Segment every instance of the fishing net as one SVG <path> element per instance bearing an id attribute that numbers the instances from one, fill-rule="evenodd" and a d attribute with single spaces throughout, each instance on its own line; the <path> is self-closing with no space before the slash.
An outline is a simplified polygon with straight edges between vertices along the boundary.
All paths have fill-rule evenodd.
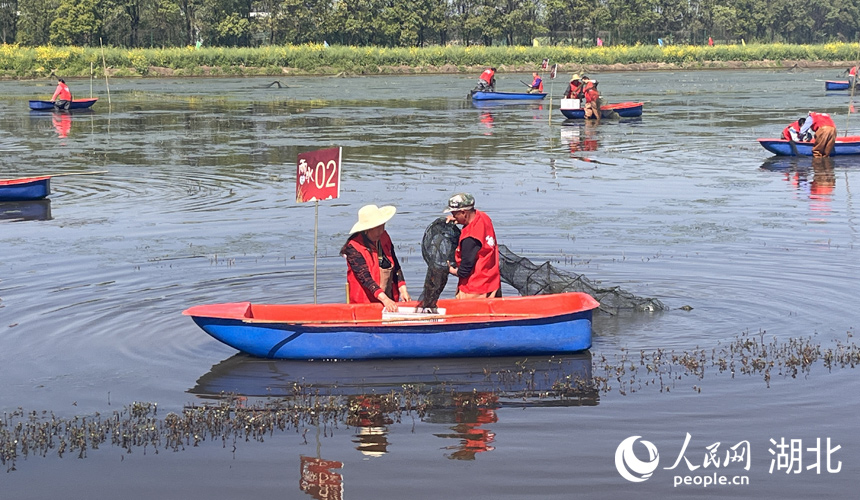
<path id="1" fill-rule="evenodd" d="M 422 241 L 422 255 L 428 267 L 424 283 L 424 287 L 419 299 L 420 307 L 426 309 L 433 309 L 447 284 L 449 275 L 449 262 L 453 262 L 460 235 L 460 229 L 455 223 L 447 221 L 447 217 L 440 217 L 430 224 L 425 231 Z"/>
<path id="2" fill-rule="evenodd" d="M 539 265 L 510 251 L 505 245 L 499 245 L 500 259 L 500 268 L 502 280 L 516 289 L 522 295 L 538 295 L 571 292 L 586 292 L 600 302 L 600 310 L 614 315 L 623 310 L 650 311 L 666 310 L 666 306 L 656 298 L 639 297 L 618 287 L 604 287 L 580 274 L 566 272 L 558 269 L 548 262 Z"/>
<path id="3" fill-rule="evenodd" d="M 637 296 L 617 286 L 611 287 L 601 286 L 583 275 L 560 270 L 548 262 L 539 265 L 510 251 L 505 245 L 499 245 L 501 280 L 513 287 L 523 296 L 579 292 L 587 293 L 600 302 L 599 310 L 611 314 L 616 314 L 622 310 L 645 311 L 658 311 L 668 309 L 659 299 Z M 459 240 L 460 230 L 456 224 L 447 222 L 445 217 L 440 217 L 426 228 L 422 242 L 422 255 L 428 266 L 423 292 L 419 298 L 421 308 L 434 308 L 448 281 L 448 262 L 454 262 L 454 254 Z"/>

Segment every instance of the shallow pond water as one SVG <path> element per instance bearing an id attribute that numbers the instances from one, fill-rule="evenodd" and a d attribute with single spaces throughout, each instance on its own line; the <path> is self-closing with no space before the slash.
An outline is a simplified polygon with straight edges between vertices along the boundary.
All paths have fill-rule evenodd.
<path id="1" fill-rule="evenodd" d="M 466 75 L 281 79 L 287 88 L 269 86 L 273 78 L 111 80 L 92 84 L 99 101 L 90 111 L 61 115 L 28 111 L 26 100 L 51 96 L 51 82 L 0 82 L 0 178 L 105 170 L 105 174 L 56 177 L 49 201 L 0 207 L 0 368 L 4 380 L 0 411 L 49 411 L 60 417 L 113 413 L 136 401 L 157 402 L 160 416 L 219 398 L 211 386 L 245 388 L 250 396 L 280 395 L 293 381 L 312 376 L 369 391 L 366 381 L 384 372 L 382 387 L 435 382 L 440 370 L 463 375 L 480 392 L 480 373 L 522 372 L 525 360 L 437 360 L 351 364 L 274 363 L 263 368 L 200 331 L 181 311 L 195 304 L 234 301 L 312 303 L 314 206 L 295 203 L 295 163 L 298 152 L 343 146 L 342 197 L 319 204 L 318 300 L 343 302 L 345 265 L 337 254 L 362 204 L 395 204 L 399 211 L 388 225 L 413 293 L 418 292 L 426 269 L 420 254 L 420 237 L 454 192 L 469 190 L 494 221 L 499 241 L 522 256 L 666 303 L 669 311 L 595 317 L 591 360 L 564 361 L 602 373 L 601 366 L 641 351 L 718 351 L 744 335 L 764 341 L 805 338 L 825 349 L 852 340 L 860 316 L 857 300 L 860 209 L 852 196 L 860 184 L 860 159 L 838 157 L 826 162 L 773 158 L 754 139 L 777 136 L 788 123 L 812 110 L 831 112 L 841 133 L 860 129 L 846 93 L 825 93 L 822 80 L 837 77 L 835 69 L 803 72 L 737 71 L 611 73 L 595 75 L 608 102 L 644 100 L 643 118 L 590 124 L 564 122 L 555 99 L 536 104 L 474 105 L 464 97 L 475 81 Z M 30 456 L 0 480 L 4 493 L 16 498 L 43 498 L 75 488 L 77 497 L 206 498 L 253 493 L 267 497 L 560 498 L 641 494 L 649 497 L 804 498 L 821 493 L 852 497 L 860 455 L 855 396 L 860 390 L 854 368 L 815 365 L 798 376 L 726 373 L 711 368 L 703 378 L 680 376 L 662 390 L 643 372 L 576 400 L 483 401 L 476 410 L 456 400 L 420 416 L 326 427 L 304 424 L 266 439 L 223 446 L 219 439 L 174 452 L 100 446 L 85 457 Z M 629 482 L 616 469 L 616 449 L 630 436 L 639 436 L 659 450 L 659 467 L 646 482 Z M 749 470 L 734 461 L 717 468 L 713 459 L 748 441 Z M 749 484 L 703 487 L 704 476 L 747 477 Z M 522 75 L 500 75 L 499 90 L 520 90 Z M 69 82 L 79 98 L 89 94 L 90 81 Z M 557 98 L 566 83 L 562 75 L 545 87 Z M 840 472 L 827 472 L 828 438 L 834 467 L 841 460 Z M 647 462 L 646 446 L 636 443 L 635 456 Z M 811 468 L 819 438 L 820 474 Z M 689 432 L 684 462 L 676 463 Z"/>

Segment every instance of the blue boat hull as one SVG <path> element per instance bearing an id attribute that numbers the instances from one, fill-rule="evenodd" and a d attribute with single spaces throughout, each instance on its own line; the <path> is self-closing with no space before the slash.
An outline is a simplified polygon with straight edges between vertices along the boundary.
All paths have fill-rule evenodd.
<path id="1" fill-rule="evenodd" d="M 30 110 L 41 111 L 49 111 L 54 110 L 54 103 L 50 101 L 30 100 L 29 103 Z M 93 98 L 91 99 L 84 99 L 74 100 L 71 102 L 70 109 L 83 109 L 90 108 L 99 98 Z"/>
<path id="2" fill-rule="evenodd" d="M 637 103 L 633 104 L 612 104 L 601 107 L 601 118 L 613 118 L 615 117 L 624 118 L 641 117 L 643 110 L 643 103 Z M 584 109 L 560 109 L 561 113 L 568 119 L 585 119 Z"/>
<path id="3" fill-rule="evenodd" d="M 525 321 L 519 320 L 489 324 L 447 325 L 441 324 L 390 326 L 383 330 L 379 328 L 308 327 L 291 324 L 270 325 L 248 324 L 240 320 L 194 317 L 195 323 L 214 338 L 238 350 L 255 356 L 279 359 L 352 359 L 497 356 L 531 355 L 582 351 L 591 348 L 591 330 L 592 314 L 590 310 L 560 317 Z"/>
<path id="4" fill-rule="evenodd" d="M 790 142 L 784 139 L 768 138 L 758 140 L 764 148 L 774 154 L 782 156 L 813 156 L 812 150 L 814 145 L 814 142 L 795 142 L 793 149 Z M 838 137 L 833 151 L 832 156 L 853 155 L 860 155 L 860 136 L 849 136 L 847 137 Z"/>
<path id="5" fill-rule="evenodd" d="M 0 201 L 18 201 L 39 200 L 47 197 L 50 193 L 50 176 L 44 178 L 40 178 L 7 184 L 0 181 Z"/>
<path id="6" fill-rule="evenodd" d="M 850 81 L 825 81 L 825 90 L 833 91 L 838 90 L 848 90 L 850 87 Z"/>
<path id="7" fill-rule="evenodd" d="M 489 92 L 475 91 L 471 93 L 471 98 L 476 101 L 497 100 L 513 100 L 532 101 L 545 99 L 546 93 L 522 93 L 500 92 Z"/>

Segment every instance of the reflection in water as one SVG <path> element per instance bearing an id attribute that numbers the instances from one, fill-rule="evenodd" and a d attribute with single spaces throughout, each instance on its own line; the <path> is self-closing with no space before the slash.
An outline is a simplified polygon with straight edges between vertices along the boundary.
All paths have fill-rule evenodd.
<path id="1" fill-rule="evenodd" d="M 491 131 L 493 127 L 494 119 L 492 113 L 488 111 L 485 111 L 481 113 L 480 121 L 485 125 L 489 132 L 485 132 L 485 135 L 492 135 Z"/>
<path id="2" fill-rule="evenodd" d="M 223 400 L 237 397 L 277 397 L 300 400 L 309 395 L 328 398 L 340 396 L 346 423 L 356 429 L 353 440 L 358 451 L 367 456 L 381 456 L 389 451 L 389 428 L 398 419 L 392 417 L 403 411 L 425 408 L 427 412 L 423 419 L 429 423 L 452 424 L 453 433 L 435 434 L 440 437 L 460 440 L 458 444 L 444 447 L 452 451 L 448 458 L 472 460 L 476 453 L 493 450 L 494 433 L 482 426 L 498 421 L 496 410 L 505 407 L 541 406 L 593 406 L 598 404 L 598 391 L 592 383 L 592 354 L 587 351 L 579 354 L 532 359 L 518 357 L 343 361 L 336 362 L 273 360 L 238 354 L 217 364 L 188 391 L 202 398 Z"/>
<path id="3" fill-rule="evenodd" d="M 55 111 L 51 113 L 53 125 L 57 133 L 59 138 L 66 138 L 69 134 L 72 122 L 72 118 L 71 113 L 64 111 Z"/>
<path id="4" fill-rule="evenodd" d="M 40 200 L 21 201 L 9 202 L 0 202 L 0 220 L 11 220 L 15 221 L 36 220 L 51 220 L 51 199 L 42 199 Z"/>
<path id="5" fill-rule="evenodd" d="M 455 433 L 435 434 L 437 437 L 459 439 L 459 444 L 446 446 L 445 449 L 454 451 L 446 456 L 450 459 L 463 460 L 474 460 L 477 453 L 491 451 L 495 448 L 489 444 L 495 440 L 495 433 L 480 426 L 497 422 L 498 418 L 495 410 L 500 407 L 497 395 L 483 392 L 478 392 L 469 394 L 458 394 L 454 396 L 454 410 L 443 410 L 430 416 L 430 421 L 439 422 L 447 420 L 456 423 L 451 428 Z"/>
<path id="6" fill-rule="evenodd" d="M 327 460 L 312 457 L 300 456 L 301 469 L 300 484 L 300 490 L 306 493 L 315 499 L 320 500 L 335 500 L 343 498 L 343 476 L 333 470 L 343 468 L 343 463 L 339 461 Z"/>
<path id="7" fill-rule="evenodd" d="M 561 127 L 561 140 L 568 142 L 571 157 L 577 157 L 576 153 L 587 151 L 596 151 L 598 148 L 598 142 L 595 130 L 598 124 L 587 121 L 584 123 L 574 122 Z M 579 158 L 588 161 L 590 161 L 586 158 Z"/>
<path id="8" fill-rule="evenodd" d="M 782 157 L 776 156 L 765 161 L 761 168 L 766 170 L 783 172 L 785 180 L 790 183 L 798 194 L 810 200 L 810 208 L 819 214 L 828 214 L 832 211 L 831 207 L 832 197 L 836 184 L 836 180 L 834 168 L 834 157 L 818 158 Z"/>

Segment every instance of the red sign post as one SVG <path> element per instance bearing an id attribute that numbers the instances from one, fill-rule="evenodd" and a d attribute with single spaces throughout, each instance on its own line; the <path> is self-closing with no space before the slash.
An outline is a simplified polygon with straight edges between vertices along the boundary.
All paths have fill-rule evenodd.
<path id="1" fill-rule="evenodd" d="M 320 200 L 335 199 L 339 197 L 341 168 L 341 147 L 327 149 L 308 152 L 299 154 L 297 160 L 296 199 L 297 203 L 309 201 L 314 201 L 315 205 L 314 238 L 314 303 L 317 304 L 317 284 L 318 224 L 318 209 Z"/>
<path id="2" fill-rule="evenodd" d="M 308 201 L 315 201 L 338 198 L 340 189 L 341 159 L 341 147 L 327 149 L 308 152 L 299 154 L 297 162 L 296 193 L 296 201 L 300 203 Z"/>

